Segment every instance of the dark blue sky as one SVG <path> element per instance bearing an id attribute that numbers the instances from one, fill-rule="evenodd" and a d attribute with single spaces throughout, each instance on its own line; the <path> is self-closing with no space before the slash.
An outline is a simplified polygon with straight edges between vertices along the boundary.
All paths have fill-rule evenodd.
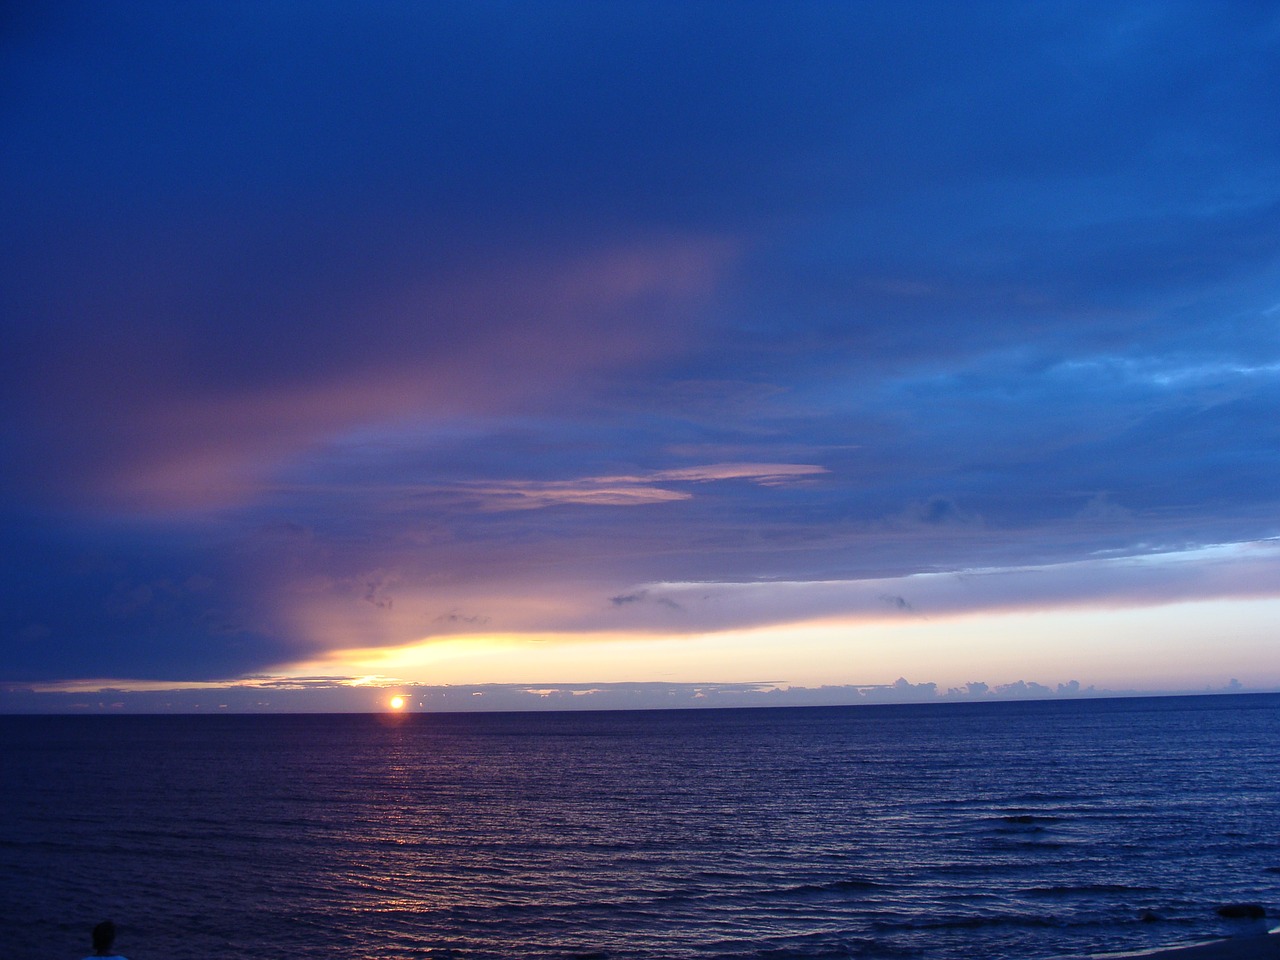
<path id="1" fill-rule="evenodd" d="M 865 584 L 925 573 L 1051 568 L 1267 541 L 1280 531 L 1280 8 L 1271 3 L 382 3 L 17 3 L 0 14 L 2 424 L 0 680 L 230 680 L 324 654 L 483 631 L 672 633 L 804 621 L 806 608 L 774 597 L 694 615 L 686 591 L 775 582 L 850 584 L 810 613 L 860 615 Z M 1133 603 L 1280 597 L 1274 552 L 1260 545 L 1247 573 L 1099 589 L 1097 575 L 1018 600 L 1002 590 L 938 610 Z"/>

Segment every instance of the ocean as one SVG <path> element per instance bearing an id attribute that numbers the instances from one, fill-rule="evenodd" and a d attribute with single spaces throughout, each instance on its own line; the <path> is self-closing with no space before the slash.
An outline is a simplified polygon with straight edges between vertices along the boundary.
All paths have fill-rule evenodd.
<path id="1" fill-rule="evenodd" d="M 111 917 L 121 930 L 116 947 L 132 960 L 204 960 L 209 957 L 482 960 L 783 960 L 805 958 L 1048 960 L 1230 935 L 1242 928 L 1214 913 L 1219 905 L 1246 902 L 1280 907 L 1280 694 L 1104 700 L 683 711 L 493 714 L 0 717 L 0 916 L 6 960 L 84 957 L 92 924 Z"/>

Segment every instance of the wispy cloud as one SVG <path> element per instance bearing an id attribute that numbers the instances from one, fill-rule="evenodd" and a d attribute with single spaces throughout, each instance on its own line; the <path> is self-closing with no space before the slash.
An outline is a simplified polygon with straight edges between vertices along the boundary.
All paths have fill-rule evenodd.
<path id="1" fill-rule="evenodd" d="M 844 580 L 668 583 L 645 584 L 611 600 L 613 610 L 588 619 L 587 623 L 658 631 L 719 630 L 761 623 L 788 623 L 822 619 L 877 620 L 893 616 L 946 617 L 1017 610 L 1058 609 L 1089 606 L 1136 607 L 1215 599 L 1280 596 L 1280 541 L 1271 540 L 1121 557 L 1102 557 L 1065 563 L 910 574 L 904 577 Z M 667 608 L 660 617 L 650 614 L 655 604 Z"/>
<path id="2" fill-rule="evenodd" d="M 607 506 L 635 506 L 693 499 L 694 493 L 681 489 L 672 489 L 661 484 L 704 484 L 720 481 L 745 480 L 763 486 L 780 486 L 829 472 L 824 467 L 806 464 L 726 463 L 674 469 L 658 470 L 640 474 L 596 476 L 562 481 L 513 480 L 498 482 L 476 482 L 460 484 L 454 487 L 436 486 L 422 492 L 461 493 L 476 500 L 484 510 L 524 510 L 569 504 Z"/>

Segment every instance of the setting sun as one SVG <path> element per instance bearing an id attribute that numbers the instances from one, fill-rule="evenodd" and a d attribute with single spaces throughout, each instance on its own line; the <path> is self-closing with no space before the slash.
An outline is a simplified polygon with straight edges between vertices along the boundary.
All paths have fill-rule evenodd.
<path id="1" fill-rule="evenodd" d="M 406 702 L 404 697 L 396 695 L 392 697 L 389 702 L 390 707 L 394 710 L 400 710 L 404 708 Z"/>

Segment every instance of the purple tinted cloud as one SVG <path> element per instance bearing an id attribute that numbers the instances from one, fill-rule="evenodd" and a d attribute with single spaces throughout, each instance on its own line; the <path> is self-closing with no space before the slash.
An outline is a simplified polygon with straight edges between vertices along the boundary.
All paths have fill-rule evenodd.
<path id="1" fill-rule="evenodd" d="M 1135 554 L 1276 536 L 1280 382 L 1280 139 L 1272 108 L 1280 92 L 1279 20 L 1267 6 L 1115 5 L 568 4 L 316 6 L 17 4 L 3 33 L 0 247 L 0 449 L 5 589 L 0 615 L 0 676 L 234 677 L 335 642 L 299 624 L 300 597 L 348 608 L 379 643 L 501 619 L 501 599 L 561 595 L 581 622 L 655 583 L 880 580 L 927 571 L 1072 562 L 1105 551 Z"/>

